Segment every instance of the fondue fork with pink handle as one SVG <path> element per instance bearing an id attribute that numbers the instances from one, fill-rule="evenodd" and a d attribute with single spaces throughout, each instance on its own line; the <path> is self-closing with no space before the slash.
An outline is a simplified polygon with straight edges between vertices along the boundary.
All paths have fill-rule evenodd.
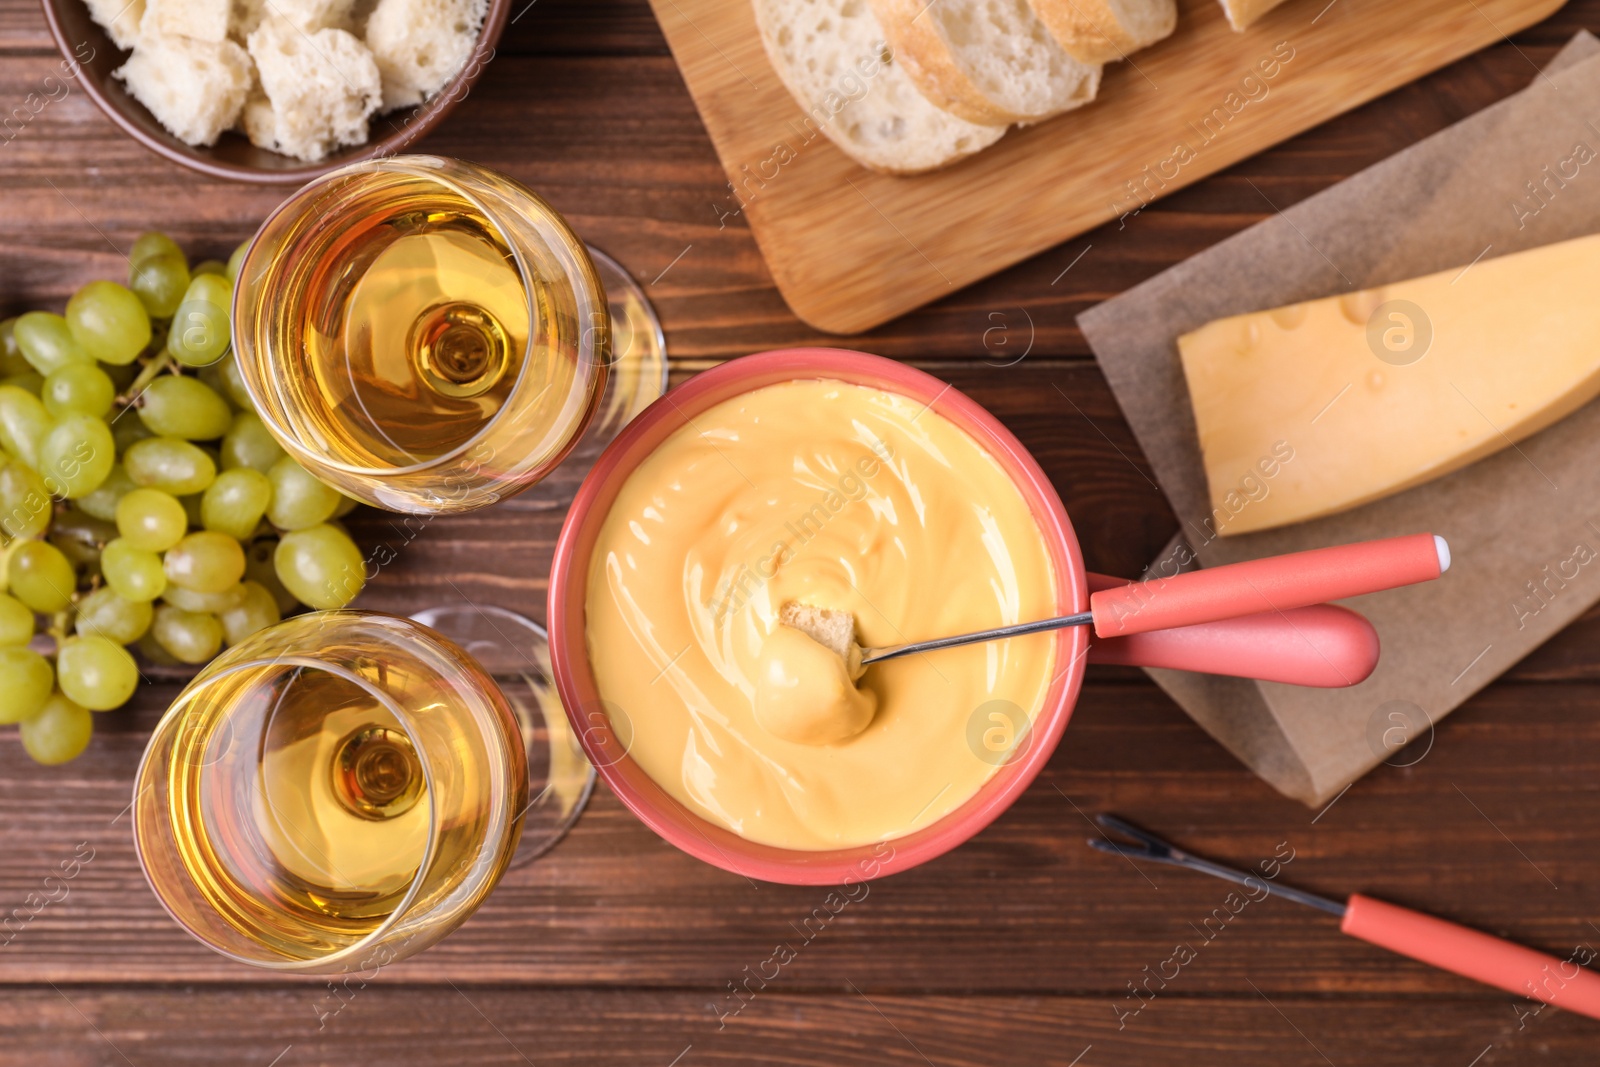
<path id="1" fill-rule="evenodd" d="M 1137 582 L 1089 575 L 1090 611 L 970 633 L 860 651 L 860 667 L 917 653 L 1083 625 L 1093 627 L 1089 661 L 1195 670 L 1322 687 L 1348 686 L 1364 680 L 1377 663 L 1377 639 L 1369 624 L 1356 613 L 1323 602 L 1435 579 L 1450 567 L 1449 549 L 1443 538 L 1427 533 L 1311 550 Z"/>
<path id="2" fill-rule="evenodd" d="M 1338 916 L 1344 933 L 1429 965 L 1514 994 L 1527 996 L 1590 1018 L 1600 1019 L 1600 973 L 1470 928 L 1356 893 L 1343 903 L 1197 857 L 1115 816 L 1100 813 L 1094 820 L 1101 827 L 1140 842 L 1135 846 L 1100 838 L 1089 838 L 1088 844 L 1099 851 L 1186 868 L 1287 899 Z"/>

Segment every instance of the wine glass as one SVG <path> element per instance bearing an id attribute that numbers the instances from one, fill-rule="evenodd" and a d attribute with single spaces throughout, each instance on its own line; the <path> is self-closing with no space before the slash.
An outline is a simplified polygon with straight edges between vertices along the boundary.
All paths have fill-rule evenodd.
<path id="1" fill-rule="evenodd" d="M 241 375 L 263 421 L 281 445 L 306 468 L 356 499 L 394 511 L 423 514 L 474 510 L 520 492 L 544 478 L 576 448 L 595 452 L 666 388 L 663 331 L 641 288 L 610 258 L 586 247 L 548 203 L 516 181 L 469 163 L 427 156 L 398 156 L 358 163 L 332 172 L 302 188 L 265 220 L 240 265 L 231 333 Z"/>
<path id="2" fill-rule="evenodd" d="M 378 968 L 430 946 L 465 921 L 497 883 L 513 858 L 527 806 L 528 772 L 516 716 L 489 674 L 460 646 L 412 619 L 347 610 L 307 613 L 260 631 L 215 659 L 192 680 L 157 725 L 138 770 L 133 811 L 137 852 L 152 889 L 173 917 L 199 940 L 236 961 L 284 972 L 327 973 Z"/>

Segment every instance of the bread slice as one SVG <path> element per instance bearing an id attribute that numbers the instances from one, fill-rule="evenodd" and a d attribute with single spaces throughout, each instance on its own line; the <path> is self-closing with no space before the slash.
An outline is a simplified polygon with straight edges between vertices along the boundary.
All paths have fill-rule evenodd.
<path id="1" fill-rule="evenodd" d="M 979 123 L 1034 123 L 1091 101 L 1099 88 L 1100 66 L 1076 61 L 1058 44 L 1026 0 L 870 0 L 895 53 L 925 97 L 938 106 L 966 120 Z"/>
<path id="2" fill-rule="evenodd" d="M 271 14 L 249 35 L 248 44 L 268 106 L 264 110 L 258 98 L 244 113 L 245 130 L 253 143 L 313 163 L 337 146 L 364 143 L 367 137 L 368 118 L 377 110 L 382 96 L 378 68 L 371 53 L 356 37 L 342 29 L 326 28 L 309 33 Z"/>
<path id="3" fill-rule="evenodd" d="M 1178 22 L 1176 0 L 1031 0 L 1034 10 L 1063 49 L 1081 63 L 1096 64 L 1119 60 L 1170 35 Z"/>
<path id="4" fill-rule="evenodd" d="M 251 61 L 245 50 L 233 41 L 207 42 L 181 36 L 168 36 L 146 30 L 142 31 L 132 56 L 112 75 L 124 83 L 129 93 L 149 110 L 163 126 L 189 145 L 210 145 L 238 119 L 252 84 Z"/>
<path id="5" fill-rule="evenodd" d="M 148 0 L 144 17 L 141 23 L 141 33 L 154 33 L 165 36 L 181 36 L 196 40 L 217 43 L 227 39 L 229 29 L 231 0 Z"/>
<path id="6" fill-rule="evenodd" d="M 375 58 L 382 78 L 383 110 L 418 104 L 444 87 L 465 65 L 474 50 L 487 10 L 487 0 L 379 0 L 366 25 L 365 40 Z"/>
<path id="7" fill-rule="evenodd" d="M 974 124 L 950 114 L 930 103 L 918 90 L 889 47 L 880 24 L 865 0 L 753 0 L 755 16 L 766 51 L 777 73 L 806 115 L 799 125 L 805 140 L 820 131 L 863 166 L 886 173 L 911 174 L 938 168 L 987 147 L 1005 134 L 1005 124 Z"/>
<path id="8" fill-rule="evenodd" d="M 1242 32 L 1260 17 L 1281 4 L 1285 0 L 1220 0 L 1231 27 L 1237 32 Z"/>
<path id="9" fill-rule="evenodd" d="M 138 40 L 139 28 L 145 13 L 145 0 L 85 0 L 92 19 L 103 28 L 116 47 L 125 50 L 132 49 Z"/>

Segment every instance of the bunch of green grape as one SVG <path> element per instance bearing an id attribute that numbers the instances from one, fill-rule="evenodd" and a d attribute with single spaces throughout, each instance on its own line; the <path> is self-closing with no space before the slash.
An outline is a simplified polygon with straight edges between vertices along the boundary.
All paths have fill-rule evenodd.
<path id="1" fill-rule="evenodd" d="M 303 604 L 320 609 L 342 607 L 360 591 L 365 571 L 359 550 L 337 520 L 356 504 L 316 479 L 280 448 L 255 413 L 231 351 L 229 308 L 244 245 L 226 262 L 190 264 L 168 236 L 148 232 L 132 247 L 129 282 L 93 281 L 74 293 L 62 315 L 37 310 L 0 323 L 0 724 L 19 724 L 24 749 L 40 764 L 64 763 L 82 753 L 93 731 L 91 712 L 116 709 L 132 696 L 140 673 L 127 645 L 159 664 L 200 664 Z"/>

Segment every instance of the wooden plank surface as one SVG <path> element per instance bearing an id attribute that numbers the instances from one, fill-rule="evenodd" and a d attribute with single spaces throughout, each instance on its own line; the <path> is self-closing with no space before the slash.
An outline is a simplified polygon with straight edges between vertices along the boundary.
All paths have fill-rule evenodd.
<path id="1" fill-rule="evenodd" d="M 912 178 L 879 174 L 862 168 L 813 129 L 766 59 L 750 5 L 722 0 L 651 0 L 729 177 L 725 211 L 746 214 L 782 294 L 802 321 L 839 334 L 870 328 L 1105 222 L 1133 217 L 1148 203 L 1545 17 L 1563 0 L 1343 0 L 1335 5 L 1302 0 L 1279 7 L 1242 34 L 1232 32 L 1215 0 L 1181 0 L 1178 28 L 1168 39 L 1106 68 L 1099 95 L 1091 105 L 1030 127 L 1011 130 L 998 144 L 954 166 Z"/>
<path id="2" fill-rule="evenodd" d="M 24 906 L 48 870 L 86 842 L 95 855 L 69 889 L 0 946 L 0 1065 L 581 1064 L 736 1064 L 1367 1065 L 1594 1064 L 1595 1024 L 1487 991 L 1341 937 L 1331 921 L 1275 901 L 1247 907 L 1134 1018 L 1126 987 L 1163 963 L 1226 898 L 1222 884 L 1177 872 L 1134 868 L 1086 849 L 1083 813 L 1112 809 L 1219 858 L 1252 862 L 1286 841 L 1296 851 L 1286 879 L 1329 894 L 1368 890 L 1563 954 L 1600 942 L 1600 860 L 1592 845 L 1600 790 L 1600 613 L 1594 611 L 1453 715 L 1434 737 L 1362 781 L 1322 814 L 1285 800 L 1251 777 L 1134 670 L 1096 669 L 1060 750 L 1020 803 L 970 844 L 925 867 L 882 883 L 830 923 L 741 1013 L 718 1024 L 729 989 L 818 905 L 816 890 L 749 884 L 675 853 L 601 788 L 574 833 L 544 860 L 512 874 L 476 917 L 438 947 L 335 999 L 322 980 L 286 981 L 225 964 L 175 929 L 142 883 L 123 812 L 143 739 L 178 685 L 169 678 L 143 688 L 130 709 L 100 717 L 91 751 L 66 769 L 33 767 L 10 730 L 0 730 L 0 915 Z M 1114 222 L 847 344 L 916 361 L 993 409 L 1036 454 L 1065 499 L 1092 568 L 1132 575 L 1175 526 L 1072 321 L 1073 314 L 1265 216 L 1260 190 L 1282 207 L 1517 89 L 1575 29 L 1600 22 L 1600 0 L 1581 0 L 1545 23 L 1162 201 L 1119 230 Z M 719 358 L 822 338 L 787 311 L 743 221 L 717 222 L 722 169 L 644 0 L 539 0 L 520 15 L 481 84 L 424 149 L 481 160 L 531 183 L 647 283 L 663 314 L 678 380 Z M 118 250 L 149 225 L 173 231 L 196 255 L 223 253 L 252 229 L 279 194 L 196 179 L 125 141 L 79 93 L 69 93 L 0 147 L 0 308 L 59 307 L 73 286 L 121 271 Z M 497 508 L 416 528 L 372 511 L 350 517 L 359 541 L 398 549 L 362 602 L 394 612 L 464 598 L 543 616 L 545 576 L 571 481 L 562 479 Z M 19 99 L 55 65 L 32 0 L 0 0 L 0 102 Z"/>

